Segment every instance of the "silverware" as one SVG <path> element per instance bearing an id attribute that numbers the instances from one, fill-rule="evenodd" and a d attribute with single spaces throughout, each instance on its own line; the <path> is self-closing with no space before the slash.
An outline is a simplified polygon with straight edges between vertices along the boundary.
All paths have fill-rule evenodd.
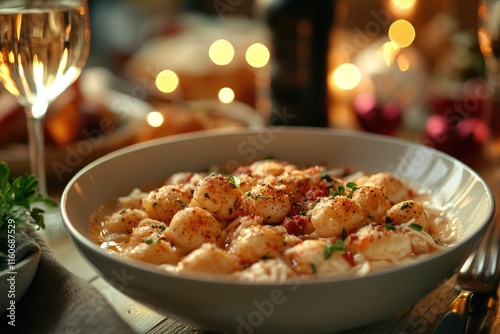
<path id="1" fill-rule="evenodd" d="M 496 312 L 498 308 L 498 298 L 496 291 L 498 287 L 500 272 L 500 220 L 493 220 L 490 224 L 483 239 L 477 248 L 464 263 L 457 275 L 456 282 L 456 286 L 460 293 L 458 297 L 452 303 L 449 310 L 445 315 L 434 332 L 434 334 L 449 333 L 489 333 L 489 328 Z"/>

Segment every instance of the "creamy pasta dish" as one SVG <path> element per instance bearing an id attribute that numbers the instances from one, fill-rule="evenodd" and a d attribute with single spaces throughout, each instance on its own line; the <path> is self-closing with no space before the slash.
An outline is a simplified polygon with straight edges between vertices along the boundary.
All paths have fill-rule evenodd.
<path id="1" fill-rule="evenodd" d="M 182 172 L 172 175 L 160 186 L 150 191 L 135 189 L 128 196 L 119 198 L 112 212 L 106 215 L 96 213 L 91 220 L 91 235 L 101 247 L 129 258 L 154 264 L 170 272 L 195 272 L 223 275 L 242 281 L 263 282 L 280 282 L 296 278 L 344 275 L 362 275 L 381 268 L 418 260 L 422 257 L 450 246 L 461 236 L 460 223 L 432 203 L 425 191 L 388 172 L 376 173 L 351 172 L 346 168 L 333 168 L 321 165 L 300 167 L 284 161 L 271 159 L 240 166 L 229 173 L 216 170 L 205 172 Z"/>

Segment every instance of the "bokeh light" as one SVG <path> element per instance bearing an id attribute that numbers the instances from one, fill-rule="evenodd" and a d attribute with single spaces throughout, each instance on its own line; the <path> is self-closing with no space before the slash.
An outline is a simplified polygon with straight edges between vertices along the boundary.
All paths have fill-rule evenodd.
<path id="1" fill-rule="evenodd" d="M 248 48 L 246 52 L 246 60 L 250 66 L 256 68 L 260 68 L 265 66 L 268 62 L 270 58 L 270 53 L 267 47 L 260 43 L 255 43 Z"/>
<path id="2" fill-rule="evenodd" d="M 400 50 L 399 46 L 396 43 L 392 42 L 387 42 L 382 45 L 378 51 L 382 57 L 386 65 L 389 66 L 393 63 L 398 54 Z"/>
<path id="3" fill-rule="evenodd" d="M 218 96 L 220 101 L 227 104 L 227 103 L 231 103 L 234 99 L 235 98 L 235 94 L 233 90 L 231 88 L 225 87 L 219 91 L 219 92 Z"/>
<path id="4" fill-rule="evenodd" d="M 169 93 L 173 92 L 177 88 L 179 83 L 179 79 L 176 73 L 170 70 L 163 70 L 157 75 L 156 80 L 156 85 L 159 90 L 164 93 Z"/>
<path id="5" fill-rule="evenodd" d="M 497 30 L 490 30 L 488 26 L 492 24 L 479 24 L 478 31 L 478 41 L 480 49 L 483 55 L 486 59 L 490 58 L 493 54 L 492 40 L 497 40 L 492 36 L 492 32 Z M 489 6 L 485 3 L 480 3 L 478 9 L 478 17 L 485 21 L 488 20 L 492 20 L 493 23 L 499 20 L 498 15 L 492 18 L 489 12 Z"/>
<path id="6" fill-rule="evenodd" d="M 235 52 L 234 48 L 229 41 L 223 39 L 219 39 L 212 44 L 209 49 L 209 56 L 212 61 L 216 64 L 221 66 L 229 64 L 232 60 L 234 56 Z"/>
<path id="7" fill-rule="evenodd" d="M 335 70 L 333 74 L 333 83 L 338 87 L 343 90 L 349 90 L 353 89 L 358 86 L 361 80 L 361 73 L 359 69 L 353 64 L 349 63 L 345 63 L 338 66 Z"/>
<path id="8" fill-rule="evenodd" d="M 156 111 L 149 112 L 146 118 L 148 124 L 152 127 L 157 127 L 161 126 L 164 122 L 164 117 L 161 113 Z"/>
<path id="9" fill-rule="evenodd" d="M 409 59 L 405 56 L 400 54 L 400 55 L 397 56 L 396 61 L 397 64 L 400 70 L 403 72 L 407 71 L 410 67 L 410 63 Z"/>
<path id="10" fill-rule="evenodd" d="M 416 0 L 391 0 L 392 5 L 397 8 L 406 9 L 414 7 Z"/>
<path id="11" fill-rule="evenodd" d="M 388 6 L 391 11 L 400 15 L 408 14 L 412 12 L 415 8 L 416 0 L 390 0 Z"/>
<path id="12" fill-rule="evenodd" d="M 398 45 L 401 48 L 408 47 L 413 43 L 416 34 L 413 25 L 409 21 L 401 19 L 394 22 L 390 26 L 388 34 L 391 41 Z"/>

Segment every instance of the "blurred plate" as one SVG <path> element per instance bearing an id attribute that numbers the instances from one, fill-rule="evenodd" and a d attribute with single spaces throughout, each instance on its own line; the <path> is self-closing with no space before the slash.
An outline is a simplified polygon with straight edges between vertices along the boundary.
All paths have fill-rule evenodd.
<path id="1" fill-rule="evenodd" d="M 85 165 L 103 155 L 115 150 L 134 143 L 140 127 L 137 125 L 143 122 L 147 113 L 154 109 L 151 105 L 141 100 L 106 87 L 100 79 L 98 72 L 91 69 L 83 71 L 80 80 L 81 88 L 83 95 L 101 103 L 116 117 L 116 127 L 109 132 L 104 129 L 95 129 L 87 132 L 84 140 L 76 141 L 62 147 L 46 145 L 46 170 L 49 181 L 62 183 L 67 180 Z M 13 175 L 17 175 L 30 171 L 29 155 L 27 145 L 23 143 L 14 143 L 0 150 L 0 160 L 7 162 Z M 104 118 L 100 124 L 106 124 Z"/>
<path id="2" fill-rule="evenodd" d="M 201 100 L 199 101 L 185 101 L 174 103 L 160 104 L 156 106 L 157 116 L 161 124 L 155 127 L 151 126 L 145 122 L 143 128 L 139 133 L 137 138 L 138 142 L 179 134 L 191 132 L 213 130 L 228 131 L 241 130 L 246 128 L 255 130 L 263 128 L 265 124 L 264 118 L 254 109 L 243 103 L 234 101 L 229 104 L 224 104 L 219 101 L 213 100 Z"/>

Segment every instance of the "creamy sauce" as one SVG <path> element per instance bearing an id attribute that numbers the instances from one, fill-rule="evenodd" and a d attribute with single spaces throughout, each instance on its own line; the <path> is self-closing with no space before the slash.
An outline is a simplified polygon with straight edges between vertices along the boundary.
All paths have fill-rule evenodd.
<path id="1" fill-rule="evenodd" d="M 90 223 L 91 235 L 94 241 L 109 252 L 120 254 L 129 259 L 152 263 L 170 272 L 209 273 L 243 281 L 264 282 L 278 282 L 293 279 L 345 275 L 364 275 L 379 269 L 418 261 L 422 258 L 443 250 L 457 242 L 461 236 L 461 224 L 446 211 L 434 205 L 426 191 L 389 173 L 368 174 L 323 166 L 298 167 L 285 161 L 263 160 L 238 168 L 230 174 L 206 172 L 202 173 L 186 172 L 173 175 L 161 185 L 145 191 L 137 189 L 112 204 L 107 204 L 95 212 Z"/>

